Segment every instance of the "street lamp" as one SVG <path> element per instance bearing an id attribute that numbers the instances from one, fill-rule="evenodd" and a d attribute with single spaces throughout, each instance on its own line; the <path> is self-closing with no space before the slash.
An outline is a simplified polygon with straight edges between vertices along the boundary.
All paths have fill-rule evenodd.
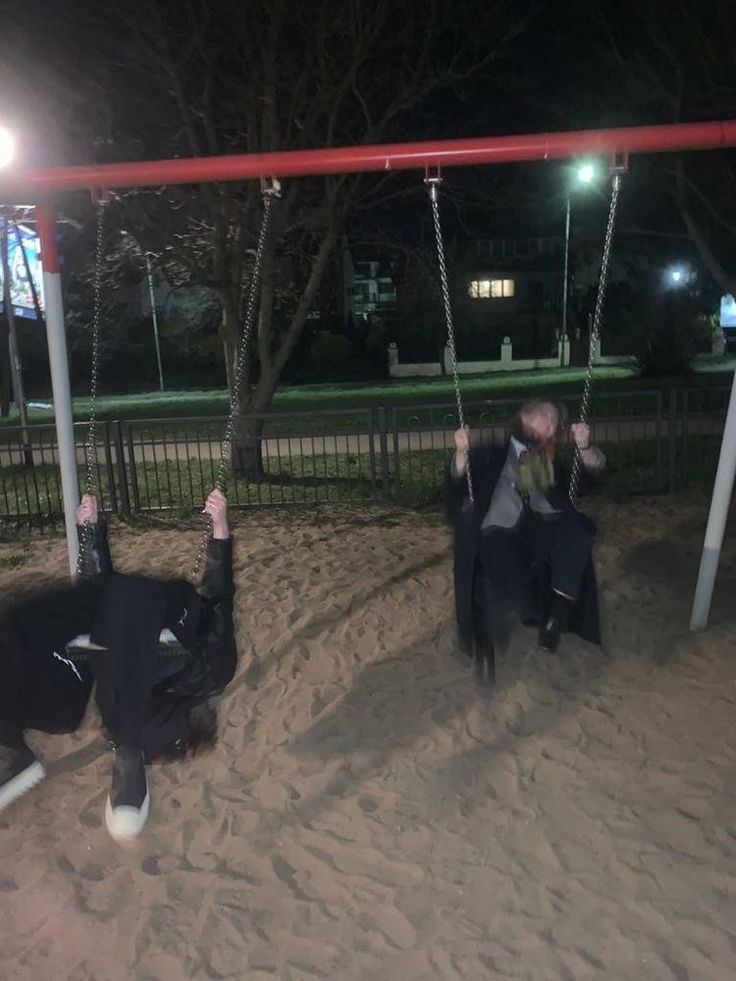
<path id="1" fill-rule="evenodd" d="M 568 305 L 569 283 L 569 257 L 571 213 L 571 188 L 569 188 L 567 196 L 565 230 L 565 246 L 564 269 L 562 328 L 562 338 L 568 337 Z M 575 173 L 577 183 L 586 186 L 594 182 L 596 175 L 596 169 L 593 163 L 587 162 L 578 166 Z"/>
<path id="2" fill-rule="evenodd" d="M 15 139 L 13 135 L 7 128 L 0 126 L 0 167 L 6 167 L 11 164 L 15 156 Z"/>
<path id="3" fill-rule="evenodd" d="M 577 178 L 581 183 L 586 184 L 592 183 L 595 177 L 595 166 L 591 163 L 587 163 L 580 166 L 577 170 Z"/>
<path id="4" fill-rule="evenodd" d="M 683 266 L 677 265 L 668 268 L 665 273 L 667 283 L 674 288 L 680 288 L 686 285 L 688 277 L 686 269 Z"/>
<path id="5" fill-rule="evenodd" d="M 121 237 L 130 239 L 135 246 L 136 250 L 143 258 L 145 263 L 151 310 L 152 325 L 153 329 L 157 359 L 160 391 L 164 392 L 164 382 L 159 337 L 157 311 L 155 301 L 155 296 L 152 267 L 148 253 L 143 251 L 134 236 L 129 232 L 125 230 L 121 230 Z"/>

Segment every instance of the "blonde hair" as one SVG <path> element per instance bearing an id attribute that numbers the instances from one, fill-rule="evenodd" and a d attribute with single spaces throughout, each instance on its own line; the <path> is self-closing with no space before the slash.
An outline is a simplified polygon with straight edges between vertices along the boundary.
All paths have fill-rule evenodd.
<path id="1" fill-rule="evenodd" d="M 567 413 L 564 405 L 549 399 L 535 398 L 524 403 L 519 410 L 515 418 L 514 427 L 514 432 L 523 435 L 524 431 L 524 421 L 531 416 L 540 415 L 550 415 L 554 413 L 556 421 L 553 438 L 539 450 L 549 459 L 554 458 L 556 445 L 565 431 L 567 422 Z"/>

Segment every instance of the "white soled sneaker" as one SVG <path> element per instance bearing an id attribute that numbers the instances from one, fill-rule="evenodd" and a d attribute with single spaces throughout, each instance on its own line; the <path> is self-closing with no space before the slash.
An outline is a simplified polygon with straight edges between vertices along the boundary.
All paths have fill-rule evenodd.
<path id="1" fill-rule="evenodd" d="M 131 840 L 139 835 L 145 826 L 149 812 L 149 796 L 144 758 L 142 753 L 129 751 L 123 746 L 116 751 L 113 766 L 111 791 L 106 803 L 105 812 L 105 823 L 110 836 L 117 841 Z"/>
<path id="2" fill-rule="evenodd" d="M 24 746 L 16 748 L 0 746 L 0 811 L 11 804 L 41 781 L 46 774 L 43 766 L 28 747 Z"/>

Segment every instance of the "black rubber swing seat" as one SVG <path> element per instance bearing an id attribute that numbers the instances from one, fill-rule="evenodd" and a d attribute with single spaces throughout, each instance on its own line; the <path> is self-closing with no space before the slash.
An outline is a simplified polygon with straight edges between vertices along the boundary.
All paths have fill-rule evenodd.
<path id="1" fill-rule="evenodd" d="M 76 637 L 65 645 L 65 655 L 71 660 L 88 660 L 90 656 L 100 653 L 100 649 L 92 646 L 90 634 L 83 634 Z M 188 652 L 169 629 L 165 629 L 160 632 L 157 652 L 159 657 L 188 657 Z"/>

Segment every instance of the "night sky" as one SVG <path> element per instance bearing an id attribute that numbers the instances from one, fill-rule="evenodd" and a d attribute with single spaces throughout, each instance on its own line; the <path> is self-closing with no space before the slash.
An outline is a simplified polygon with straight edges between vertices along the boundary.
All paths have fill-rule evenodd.
<path id="1" fill-rule="evenodd" d="M 206 36 L 200 37 L 179 5 L 124 0 L 109 12 L 86 0 L 69 0 L 62 10 L 47 0 L 28 0 L 7 27 L 1 71 L 0 113 L 19 133 L 24 165 L 33 166 L 191 154 L 191 142 L 176 118 L 160 51 L 171 50 L 182 80 L 182 100 L 193 100 L 195 120 L 203 99 L 203 58 L 210 54 L 216 69 L 207 97 L 216 123 L 214 140 L 200 139 L 204 152 L 324 145 L 326 126 L 298 129 L 329 83 L 303 80 L 299 70 L 316 48 L 315 24 L 325 15 L 327 56 L 336 62 L 329 84 L 340 86 L 340 29 L 348 4 L 254 2 L 244 6 L 223 0 L 207 5 Z M 445 24 L 431 45 L 430 63 L 440 72 L 469 46 L 476 59 L 495 52 L 482 67 L 429 90 L 380 133 L 377 141 L 554 130 L 736 117 L 735 29 L 725 3 L 683 0 L 500 0 L 492 4 L 477 2 L 406 3 L 397 9 L 374 41 L 361 78 L 374 114 L 401 89 L 405 76 L 397 71 L 397 61 L 418 58 L 433 8 Z M 559 162 L 448 173 L 445 192 L 457 209 L 448 219 L 455 230 L 481 235 L 522 226 L 540 234 L 559 223 L 568 188 L 569 169 Z M 684 233 L 672 192 L 671 159 L 650 157 L 633 160 L 623 205 L 622 227 L 671 235 Z M 715 247 L 730 263 L 734 244 L 711 214 L 736 215 L 736 185 L 732 153 L 689 155 L 689 177 L 710 200 L 711 213 L 703 218 Z M 284 13 L 276 66 L 280 119 L 288 115 L 289 96 L 305 88 L 287 135 L 269 138 L 260 131 L 267 79 L 258 65 L 258 45 L 265 46 L 277 7 Z M 412 218 L 421 190 L 414 197 L 350 216 L 366 235 L 378 224 L 414 236 L 425 218 Z M 332 134 L 332 144 L 363 142 L 364 135 L 357 103 L 341 114 Z M 581 234 L 596 236 L 605 212 L 605 194 L 590 195 L 578 216 Z M 413 16 L 418 24 L 413 44 L 401 50 L 396 39 Z M 396 177 L 396 187 L 418 185 L 417 175 Z M 246 130 L 244 106 L 255 106 L 255 124 Z M 140 25 L 154 34 L 139 44 L 136 33 Z"/>

